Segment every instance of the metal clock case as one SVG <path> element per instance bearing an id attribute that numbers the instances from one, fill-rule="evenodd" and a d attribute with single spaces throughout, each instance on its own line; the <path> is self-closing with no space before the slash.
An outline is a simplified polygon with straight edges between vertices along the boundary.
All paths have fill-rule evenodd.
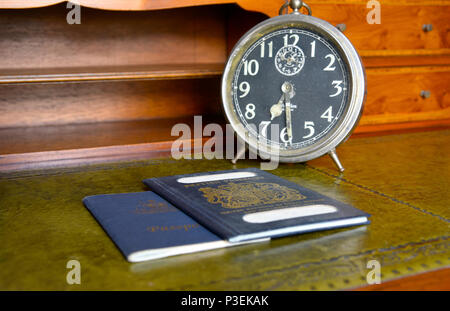
<path id="1" fill-rule="evenodd" d="M 222 79 L 222 98 L 225 115 L 240 139 L 244 141 L 252 148 L 265 157 L 278 156 L 280 162 L 304 162 L 321 156 L 328 153 L 342 172 L 343 168 L 335 152 L 335 148 L 349 137 L 361 116 L 366 94 L 365 72 L 359 56 L 352 44 L 336 27 L 320 19 L 299 13 L 298 9 L 305 5 L 300 0 L 300 7 L 293 7 L 294 13 L 271 18 L 255 26 L 242 37 L 233 49 L 226 65 Z M 268 121 L 279 117 L 283 124 L 286 115 L 286 127 L 283 134 L 289 139 L 277 144 L 258 133 L 252 133 L 249 129 L 247 119 L 258 114 L 257 109 L 264 109 L 262 113 Z M 322 109 L 318 117 L 318 122 L 325 123 L 321 132 L 308 140 L 294 142 L 292 138 L 303 130 L 302 126 L 291 122 L 297 117 L 310 132 L 299 136 L 304 138 L 314 132 L 313 121 L 306 121 L 300 118 L 323 105 L 338 106 L 334 93 L 339 94 L 342 98 L 338 113 Z M 243 95 L 247 96 L 251 91 L 249 81 L 239 82 L 239 76 L 245 74 L 248 79 L 254 79 L 256 71 L 264 81 L 255 80 L 254 89 L 259 89 L 262 97 L 258 102 L 251 103 L 245 102 L 245 98 L 239 101 Z M 322 73 L 331 70 L 342 73 L 340 80 L 318 81 L 313 88 L 305 89 L 307 80 L 315 80 L 320 76 L 327 77 Z M 261 60 L 272 58 L 260 66 L 257 60 L 250 60 L 251 55 Z M 320 46 L 322 54 L 319 59 L 316 50 Z M 325 57 L 323 50 L 328 48 L 329 52 Z M 272 101 L 265 105 L 260 102 L 267 102 L 268 98 Z M 338 90 L 330 95 L 330 90 Z M 297 81 L 304 81 L 301 86 Z M 247 103 L 245 109 L 242 103 Z M 243 110 L 247 109 L 245 117 Z M 339 73 L 333 73 L 332 77 Z"/>

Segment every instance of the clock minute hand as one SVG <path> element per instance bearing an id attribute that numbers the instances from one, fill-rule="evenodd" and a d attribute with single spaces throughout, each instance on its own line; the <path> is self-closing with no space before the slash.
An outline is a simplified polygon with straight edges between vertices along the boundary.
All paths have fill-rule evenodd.
<path id="1" fill-rule="evenodd" d="M 292 143 L 292 127 L 291 108 L 290 97 L 288 93 L 286 93 L 284 94 L 285 98 L 285 103 L 286 119 L 287 131 L 290 143 L 291 141 Z"/>
<path id="2" fill-rule="evenodd" d="M 290 97 L 293 96 L 293 87 L 291 83 L 287 82 L 284 82 L 282 86 L 282 90 L 283 92 L 285 105 L 286 119 L 286 124 L 288 137 L 290 142 L 292 143 L 292 126 L 291 107 Z"/>

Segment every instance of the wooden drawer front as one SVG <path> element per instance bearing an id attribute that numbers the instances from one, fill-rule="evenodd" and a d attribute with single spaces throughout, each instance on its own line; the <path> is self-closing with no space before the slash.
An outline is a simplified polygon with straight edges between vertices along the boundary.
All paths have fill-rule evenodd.
<path id="1" fill-rule="evenodd" d="M 389 123 L 416 122 L 430 120 L 450 120 L 450 66 L 444 66 L 440 67 L 393 68 L 389 69 L 371 69 L 367 70 L 368 94 L 361 125 Z M 421 91 L 429 91 L 431 95 L 427 98 L 421 97 Z"/>
<path id="2" fill-rule="evenodd" d="M 369 11 L 365 4 L 343 5 L 315 4 L 310 6 L 312 7 L 314 16 L 321 18 L 335 25 L 344 23 L 347 26 L 344 32 L 363 56 L 371 54 L 364 51 L 374 50 L 385 51 L 387 55 L 394 54 L 398 54 L 397 50 L 412 50 L 429 49 L 434 50 L 450 48 L 450 6 L 437 5 L 429 6 L 423 6 L 419 5 L 415 6 L 393 5 L 381 5 L 381 24 L 367 24 L 366 17 Z M 432 24 L 434 30 L 427 32 L 422 30 L 423 24 Z"/>

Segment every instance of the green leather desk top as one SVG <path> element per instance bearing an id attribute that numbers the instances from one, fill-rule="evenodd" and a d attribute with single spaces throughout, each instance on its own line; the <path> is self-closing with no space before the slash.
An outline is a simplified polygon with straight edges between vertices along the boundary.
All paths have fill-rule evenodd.
<path id="1" fill-rule="evenodd" d="M 7 290 L 173 290 L 311 290 L 344 289 L 367 285 L 367 261 L 374 259 L 380 262 L 383 281 L 444 267 L 450 265 L 450 130 L 352 139 L 337 149 L 346 170 L 343 175 L 339 175 L 328 156 L 304 164 L 280 165 L 273 173 L 347 203 L 372 214 L 370 225 L 301 235 L 277 239 L 267 243 L 223 249 L 134 264 L 128 263 L 80 201 L 85 195 L 141 191 L 147 190 L 140 181 L 145 178 L 177 174 L 257 166 L 258 162 L 252 160 L 240 161 L 235 167 L 227 160 L 178 160 L 166 159 L 3 174 L 0 179 L 0 290 Z M 67 263 L 72 258 L 81 263 L 81 285 L 70 285 L 66 283 Z"/>

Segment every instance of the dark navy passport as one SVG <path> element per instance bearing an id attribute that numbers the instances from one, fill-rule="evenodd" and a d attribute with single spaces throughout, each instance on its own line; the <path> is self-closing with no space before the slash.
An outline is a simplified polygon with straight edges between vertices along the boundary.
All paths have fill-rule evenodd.
<path id="1" fill-rule="evenodd" d="M 233 246 L 235 245 L 224 240 L 202 226 L 156 194 L 150 191 L 145 192 L 97 195 L 85 197 L 83 203 L 130 262 L 136 262 L 182 254 L 196 252 L 218 248 Z M 259 240 L 254 242 L 259 242 L 264 240 Z"/>
<path id="2" fill-rule="evenodd" d="M 205 227 L 231 242 L 238 242 L 261 238 L 270 238 L 307 232 L 358 225 L 368 224 L 370 215 L 345 203 L 336 200 L 264 171 L 254 168 L 182 175 L 146 179 L 142 181 L 152 190 L 188 214 Z"/>

